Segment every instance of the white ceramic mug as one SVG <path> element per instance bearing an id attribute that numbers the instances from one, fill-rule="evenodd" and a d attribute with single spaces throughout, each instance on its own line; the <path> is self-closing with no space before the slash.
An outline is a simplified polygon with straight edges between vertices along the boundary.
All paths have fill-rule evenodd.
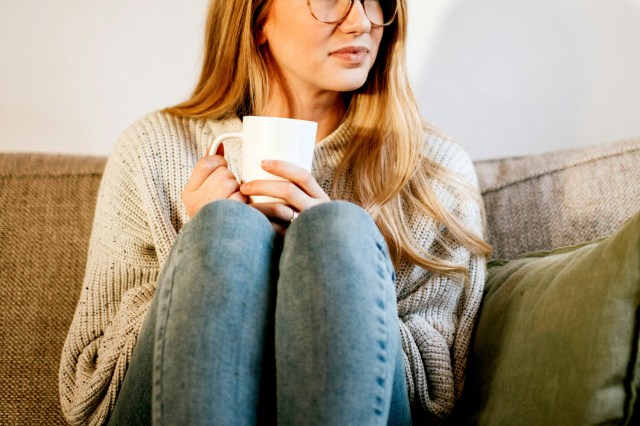
<path id="1" fill-rule="evenodd" d="M 207 155 L 212 155 L 216 153 L 220 143 L 227 139 L 238 138 L 242 141 L 242 146 L 239 169 L 241 174 L 240 179 L 242 183 L 254 180 L 286 180 L 266 172 L 261 166 L 261 160 L 279 160 L 288 162 L 305 169 L 311 171 L 317 128 L 317 123 L 312 121 L 272 117 L 256 116 L 244 116 L 242 132 L 232 132 L 219 135 L 213 142 L 208 150 Z M 251 196 L 252 202 L 283 202 L 280 199 L 264 196 Z"/>

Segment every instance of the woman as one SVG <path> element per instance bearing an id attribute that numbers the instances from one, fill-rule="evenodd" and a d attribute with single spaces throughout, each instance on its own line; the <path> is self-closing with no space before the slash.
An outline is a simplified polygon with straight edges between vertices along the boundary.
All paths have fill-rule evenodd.
<path id="1" fill-rule="evenodd" d="M 192 423 L 245 424 L 276 421 L 285 424 L 408 424 L 417 412 L 439 421 L 448 417 L 462 389 L 469 339 L 482 293 L 485 257 L 490 249 L 482 240 L 482 211 L 472 164 L 459 147 L 423 126 L 405 74 L 404 53 L 407 14 L 405 1 L 293 0 L 210 1 L 203 72 L 191 99 L 180 105 L 146 117 L 125 131 L 108 163 L 99 194 L 83 292 L 63 351 L 60 372 L 61 405 L 69 422 L 76 424 Z M 243 115 L 279 116 L 318 121 L 318 134 L 312 174 L 285 162 L 264 162 L 264 169 L 289 181 L 255 181 L 239 185 L 235 178 L 239 148 L 229 143 L 219 155 L 204 156 L 209 144 L 220 133 L 239 130 Z M 283 198 L 284 204 L 247 204 L 252 194 Z"/>

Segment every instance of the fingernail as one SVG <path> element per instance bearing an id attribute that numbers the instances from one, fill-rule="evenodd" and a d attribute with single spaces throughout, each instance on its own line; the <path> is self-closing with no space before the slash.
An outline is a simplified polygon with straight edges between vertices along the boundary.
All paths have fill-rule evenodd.
<path id="1" fill-rule="evenodd" d="M 270 160 L 262 160 L 261 164 L 263 165 L 261 166 L 267 167 L 271 167 L 273 164 L 274 163 Z"/>

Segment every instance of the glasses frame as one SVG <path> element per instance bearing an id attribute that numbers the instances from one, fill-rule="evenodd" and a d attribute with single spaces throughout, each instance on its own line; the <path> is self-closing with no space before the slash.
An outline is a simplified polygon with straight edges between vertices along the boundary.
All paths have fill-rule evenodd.
<path id="1" fill-rule="evenodd" d="M 314 13 L 311 6 L 311 0 L 307 0 L 307 4 L 310 12 L 313 17 L 319 22 L 327 24 L 334 24 L 341 23 L 349 14 L 353 6 L 355 0 L 349 0 L 349 6 L 346 10 L 343 16 L 337 20 L 328 22 L 320 20 Z M 398 0 L 396 0 L 396 8 L 394 12 L 393 16 L 390 21 L 384 24 L 377 24 L 371 21 L 371 19 L 368 15 L 364 3 L 367 0 L 359 0 L 363 4 L 363 10 L 365 14 L 369 20 L 372 26 L 377 27 L 385 27 L 391 25 L 395 20 L 397 16 L 398 12 Z"/>

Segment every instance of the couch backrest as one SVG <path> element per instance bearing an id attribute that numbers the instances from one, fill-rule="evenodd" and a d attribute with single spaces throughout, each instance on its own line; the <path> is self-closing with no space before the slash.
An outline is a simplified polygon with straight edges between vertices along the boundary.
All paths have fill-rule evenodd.
<path id="1" fill-rule="evenodd" d="M 61 350 L 80 293 L 97 191 L 105 163 L 103 158 L 17 154 L 1 154 L 0 162 L 0 349 L 0 424 L 65 424 L 59 405 L 57 379 Z"/>
<path id="2" fill-rule="evenodd" d="M 575 244 L 611 234 L 629 217 L 640 209 L 640 137 L 624 141 L 539 155 L 478 162 L 476 166 L 487 214 L 489 240 L 494 248 L 493 258 L 512 258 L 525 252 L 550 249 Z"/>

